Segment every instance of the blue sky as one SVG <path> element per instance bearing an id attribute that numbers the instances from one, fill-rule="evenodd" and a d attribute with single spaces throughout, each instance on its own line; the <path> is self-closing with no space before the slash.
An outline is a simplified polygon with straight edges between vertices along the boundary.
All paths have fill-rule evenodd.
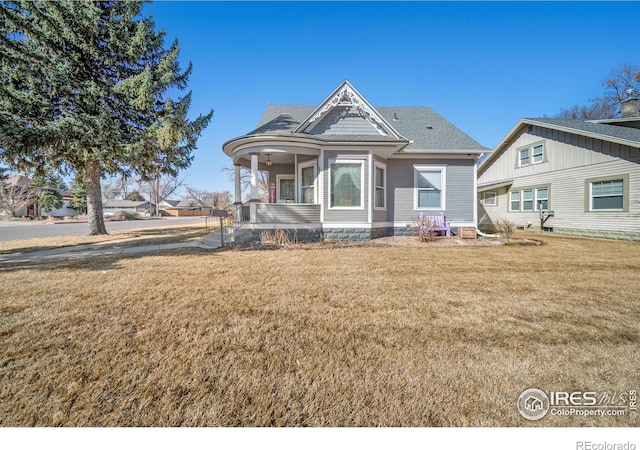
<path id="1" fill-rule="evenodd" d="M 192 116 L 214 109 L 214 119 L 201 136 L 192 166 L 185 172 L 187 185 L 213 191 L 234 190 L 229 174 L 221 169 L 231 164 L 220 148 L 224 142 L 254 129 L 268 103 L 318 105 L 346 78 L 375 106 L 430 106 L 484 146 L 493 148 L 521 118 L 556 114 L 563 108 L 585 103 L 604 92 L 603 79 L 623 63 L 638 64 L 638 23 L 640 2 L 216 2 L 160 1 L 145 5 L 145 14 L 152 14 L 158 28 L 167 31 L 167 46 L 177 37 L 181 47 L 181 61 L 194 63 L 188 89 L 193 90 Z"/>

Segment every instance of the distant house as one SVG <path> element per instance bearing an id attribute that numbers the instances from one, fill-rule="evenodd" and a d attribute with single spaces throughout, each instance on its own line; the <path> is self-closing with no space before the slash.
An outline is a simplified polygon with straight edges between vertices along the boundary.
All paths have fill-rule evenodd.
<path id="1" fill-rule="evenodd" d="M 41 190 L 40 188 L 32 186 L 32 180 L 28 177 L 24 175 L 14 175 L 5 180 L 4 184 L 11 187 L 14 196 L 18 197 L 16 204 L 23 204 L 14 211 L 15 217 L 54 217 L 59 218 L 75 216 L 79 214 L 79 211 L 73 208 L 73 196 L 67 191 L 60 189 L 56 189 L 62 199 L 63 205 L 59 208 L 53 208 L 50 210 L 45 210 L 40 206 L 38 201 Z M 18 198 L 24 198 L 24 201 L 19 201 Z"/>
<path id="2" fill-rule="evenodd" d="M 12 175 L 2 182 L 4 189 L 3 214 L 12 215 L 16 217 L 33 217 L 37 216 L 37 194 L 32 191 L 31 186 L 32 180 L 28 177 L 24 175 Z"/>
<path id="3" fill-rule="evenodd" d="M 443 212 L 454 233 L 458 227 L 476 227 L 476 161 L 487 149 L 428 107 L 374 107 L 346 80 L 318 105 L 305 106 L 283 105 L 269 105 L 254 131 L 228 141 L 223 146 L 224 153 L 231 158 L 235 167 L 235 194 L 236 206 L 234 239 L 238 242 L 257 240 L 263 230 L 285 229 L 296 232 L 300 239 L 311 240 L 320 238 L 356 240 L 410 233 L 408 227 L 421 212 L 437 215 Z M 241 166 L 251 170 L 251 200 L 241 204 Z M 258 190 L 258 170 L 268 173 L 269 201 L 261 203 Z"/>
<path id="4" fill-rule="evenodd" d="M 186 216 L 209 216 L 214 207 L 208 203 L 203 201 L 193 200 L 181 200 L 177 201 L 173 200 L 168 200 L 161 203 L 160 210 L 163 215 L 183 217 Z"/>
<path id="5" fill-rule="evenodd" d="M 53 208 L 49 211 L 41 209 L 41 216 L 46 217 L 57 217 L 55 218 L 73 217 L 79 215 L 80 212 L 77 209 L 73 208 L 73 196 L 70 192 L 60 189 L 56 189 L 62 198 L 63 204 L 60 208 Z"/>
<path id="6" fill-rule="evenodd" d="M 479 228 L 491 231 L 498 219 L 507 219 L 519 226 L 540 229 L 542 216 L 544 231 L 573 235 L 640 240 L 640 122 L 637 97 L 624 101 L 622 118 L 603 120 L 521 119 L 496 148 L 478 168 Z"/>
<path id="7" fill-rule="evenodd" d="M 119 211 L 134 213 L 142 215 L 154 214 L 155 210 L 154 205 L 148 201 L 113 200 L 110 200 L 103 203 L 103 214 L 106 216 L 110 216 Z"/>

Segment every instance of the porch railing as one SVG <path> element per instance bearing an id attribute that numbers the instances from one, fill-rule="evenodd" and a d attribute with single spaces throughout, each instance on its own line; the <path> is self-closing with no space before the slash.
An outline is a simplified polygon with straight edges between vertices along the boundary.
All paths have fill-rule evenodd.
<path id="1" fill-rule="evenodd" d="M 273 203 L 253 203 L 255 204 L 238 205 L 236 212 L 236 218 L 235 222 L 236 226 L 249 222 L 258 223 L 274 223 L 289 224 L 312 223 L 320 222 L 320 204 L 314 204 Z M 255 207 L 255 219 L 251 221 L 251 207 Z"/>

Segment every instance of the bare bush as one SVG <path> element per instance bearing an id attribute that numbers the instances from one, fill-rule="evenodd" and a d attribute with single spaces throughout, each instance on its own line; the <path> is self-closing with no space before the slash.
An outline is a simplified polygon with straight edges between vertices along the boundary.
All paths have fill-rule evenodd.
<path id="1" fill-rule="evenodd" d="M 140 215 L 136 212 L 125 210 L 118 210 L 114 212 L 113 216 L 111 216 L 111 220 L 115 221 L 119 221 L 136 220 L 140 219 Z"/>
<path id="2" fill-rule="evenodd" d="M 272 245 L 283 246 L 298 243 L 297 231 L 295 231 L 292 237 L 290 232 L 286 230 L 279 229 L 272 232 L 268 231 L 263 231 L 260 236 L 260 243 L 264 245 Z"/>
<path id="3" fill-rule="evenodd" d="M 515 223 L 507 219 L 498 219 L 495 223 L 495 227 L 497 232 L 504 238 L 509 238 L 512 234 L 515 231 L 516 227 Z"/>

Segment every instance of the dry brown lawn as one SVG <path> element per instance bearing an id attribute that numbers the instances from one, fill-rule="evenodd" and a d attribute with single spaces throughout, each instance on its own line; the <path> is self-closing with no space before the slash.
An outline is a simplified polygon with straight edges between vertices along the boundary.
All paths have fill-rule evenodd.
<path id="1" fill-rule="evenodd" d="M 0 267 L 0 426 L 629 426 L 640 424 L 625 417 L 546 417 L 538 422 L 525 421 L 515 408 L 518 395 L 529 386 L 549 390 L 626 391 L 640 388 L 640 243 L 544 237 L 545 245 L 488 247 L 386 246 L 299 246 L 293 249 L 208 251 L 195 248 L 133 257 L 105 257 L 59 263 Z"/>
<path id="2" fill-rule="evenodd" d="M 96 248 L 108 248 L 157 244 L 156 245 L 190 241 L 201 238 L 205 235 L 212 232 L 214 228 L 206 228 L 199 224 L 190 225 L 173 226 L 117 231 L 107 235 L 99 235 L 95 236 L 81 235 L 62 236 L 43 238 L 20 239 L 0 242 L 0 254 L 8 254 L 21 253 L 60 248 L 71 249 L 78 246 L 92 245 Z"/>

